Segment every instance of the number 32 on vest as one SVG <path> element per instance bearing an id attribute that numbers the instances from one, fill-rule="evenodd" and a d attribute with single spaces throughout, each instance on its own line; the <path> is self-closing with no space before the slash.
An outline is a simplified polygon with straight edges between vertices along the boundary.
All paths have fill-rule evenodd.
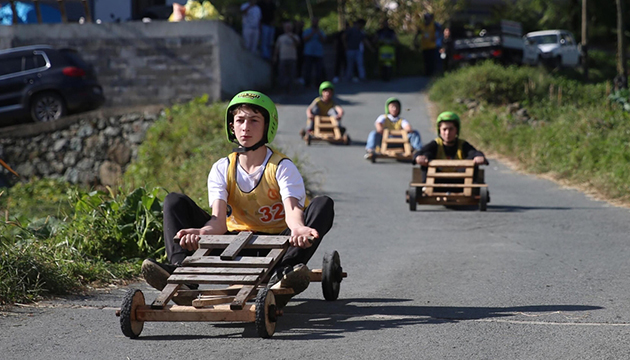
<path id="1" fill-rule="evenodd" d="M 258 212 L 263 216 L 259 218 L 261 222 L 268 223 L 274 221 L 279 221 L 284 219 L 285 215 L 284 208 L 282 203 L 278 202 L 270 206 L 264 206 L 258 209 Z"/>

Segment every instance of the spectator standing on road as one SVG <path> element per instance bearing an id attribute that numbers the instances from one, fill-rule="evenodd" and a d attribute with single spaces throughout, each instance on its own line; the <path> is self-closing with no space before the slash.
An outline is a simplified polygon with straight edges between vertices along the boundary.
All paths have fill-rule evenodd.
<path id="1" fill-rule="evenodd" d="M 256 4 L 256 0 L 251 0 L 241 5 L 242 25 L 242 35 L 244 39 L 246 48 L 256 54 L 260 33 L 260 24 L 262 16 L 261 9 Z"/>
<path id="2" fill-rule="evenodd" d="M 450 28 L 446 27 L 443 32 L 442 46 L 440 50 L 439 49 L 443 67 L 444 72 L 449 71 L 449 62 L 452 52 L 452 40 L 450 32 Z"/>
<path id="3" fill-rule="evenodd" d="M 347 65 L 346 76 L 346 80 L 358 81 L 359 80 L 353 77 L 354 65 L 357 65 L 358 74 L 361 81 L 365 80 L 365 70 L 363 62 L 363 52 L 361 47 L 363 43 L 368 49 L 373 50 L 367 39 L 363 29 L 366 22 L 362 18 L 353 23 L 353 26 L 347 29 L 345 33 L 342 37 L 346 51 Z"/>
<path id="4" fill-rule="evenodd" d="M 306 88 L 310 86 L 313 67 L 315 68 L 315 80 L 317 84 L 323 80 L 323 42 L 325 41 L 326 37 L 324 33 L 319 27 L 319 18 L 313 17 L 311 20 L 311 27 L 303 31 L 302 37 L 304 44 L 304 79 Z"/>
<path id="5" fill-rule="evenodd" d="M 421 37 L 420 43 L 423 55 L 425 75 L 428 76 L 433 76 L 435 69 L 435 64 L 437 56 L 436 33 L 436 28 L 435 23 L 433 20 L 433 15 L 429 13 L 424 13 L 423 20 L 414 38 L 414 43 L 417 47 L 417 37 Z"/>
<path id="6" fill-rule="evenodd" d="M 293 33 L 293 26 L 292 22 L 288 21 L 283 24 L 284 33 L 277 38 L 273 59 L 274 63 L 278 63 L 278 84 L 284 91 L 290 91 L 292 87 L 296 75 L 297 55 L 298 48 L 300 44 L 300 39 L 297 35 Z"/>
<path id="7" fill-rule="evenodd" d="M 265 59 L 271 59 L 273 50 L 273 43 L 275 36 L 275 32 L 274 19 L 276 10 L 276 6 L 273 0 L 263 0 L 258 3 L 262 15 L 261 22 L 261 39 L 260 43 L 261 51 L 261 56 Z"/>

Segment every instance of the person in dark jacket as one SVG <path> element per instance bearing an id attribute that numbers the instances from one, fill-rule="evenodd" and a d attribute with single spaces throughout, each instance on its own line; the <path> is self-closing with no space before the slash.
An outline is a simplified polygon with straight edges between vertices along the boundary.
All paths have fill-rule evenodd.
<path id="1" fill-rule="evenodd" d="M 413 164 L 421 165 L 422 173 L 422 181 L 425 182 L 427 169 L 429 162 L 434 159 L 460 159 L 458 160 L 469 159 L 474 160 L 476 166 L 481 165 L 487 165 L 488 162 L 484 154 L 469 143 L 459 137 L 461 122 L 459 116 L 453 112 L 447 111 L 440 114 L 437 119 L 437 123 L 438 137 L 434 140 L 424 146 L 413 155 Z M 477 179 L 476 175 L 473 179 Z"/>

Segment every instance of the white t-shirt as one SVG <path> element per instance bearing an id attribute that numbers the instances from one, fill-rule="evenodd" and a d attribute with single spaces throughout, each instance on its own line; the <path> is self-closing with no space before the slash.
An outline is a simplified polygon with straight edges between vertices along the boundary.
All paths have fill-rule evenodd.
<path id="1" fill-rule="evenodd" d="M 385 119 L 385 114 L 381 115 L 380 115 L 375 122 L 375 125 L 384 123 L 386 118 Z M 387 116 L 392 122 L 396 122 L 401 118 L 399 117 L 394 117 L 393 115 L 389 114 L 387 114 Z M 405 119 L 402 119 L 401 126 L 404 130 L 405 127 L 409 126 L 409 122 Z"/>
<path id="2" fill-rule="evenodd" d="M 283 201 L 288 197 L 292 197 L 297 199 L 300 206 L 304 207 L 306 196 L 305 189 L 303 180 L 297 168 L 293 162 L 288 160 L 284 160 L 279 163 L 276 175 L 281 197 Z M 213 165 L 208 177 L 208 196 L 210 207 L 217 200 L 223 200 L 227 202 L 228 195 L 227 188 L 228 157 L 219 160 Z M 254 189 L 259 182 L 266 166 L 272 154 L 271 150 L 267 147 L 267 155 L 262 165 L 252 174 L 247 173 L 238 163 L 236 173 L 237 184 L 242 191 L 249 192 Z"/>
<path id="3" fill-rule="evenodd" d="M 242 14 L 242 27 L 250 29 L 259 27 L 262 16 L 261 9 L 256 5 L 252 5 L 247 11 L 246 13 Z M 242 11 L 249 6 L 249 1 L 241 5 L 240 10 Z"/>
<path id="4" fill-rule="evenodd" d="M 285 33 L 278 37 L 276 43 L 279 49 L 279 60 L 297 60 L 297 45 L 300 41 L 296 34 L 291 34 Z"/>

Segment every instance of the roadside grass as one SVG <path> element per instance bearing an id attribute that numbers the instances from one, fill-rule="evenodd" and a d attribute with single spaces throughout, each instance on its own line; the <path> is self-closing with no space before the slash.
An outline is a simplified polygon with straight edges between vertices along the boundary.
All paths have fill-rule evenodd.
<path id="1" fill-rule="evenodd" d="M 175 191 L 187 194 L 203 208 L 209 210 L 207 195 L 207 175 L 213 163 L 230 152 L 234 146 L 226 141 L 223 126 L 225 103 L 208 104 L 207 97 L 200 97 L 188 103 L 172 106 L 148 131 L 146 139 L 140 147 L 137 159 L 130 165 L 119 188 L 89 189 L 74 186 L 60 180 L 41 179 L 0 190 L 0 280 L 0 305 L 31 302 L 51 296 L 84 292 L 91 287 L 122 283 L 138 278 L 142 258 L 151 257 L 165 261 L 162 222 L 162 204 L 167 192 Z M 303 159 L 294 159 L 299 169 L 304 167 Z M 305 176 L 306 187 L 312 186 L 311 181 Z"/>
<path id="2" fill-rule="evenodd" d="M 462 136 L 483 150 L 496 153 L 516 161 L 527 171 L 538 174 L 546 174 L 597 194 L 611 201 L 625 203 L 630 202 L 630 169 L 627 165 L 630 158 L 630 116 L 621 106 L 611 103 L 606 96 L 606 83 L 586 84 L 559 75 L 551 74 L 542 68 L 514 67 L 503 67 L 489 62 L 477 66 L 465 68 L 446 75 L 435 82 L 429 93 L 430 99 L 437 103 L 439 110 L 452 109 L 462 114 Z M 527 110 L 528 116 L 524 117 L 513 111 L 508 111 L 507 105 L 517 103 Z M 479 100 L 480 106 L 470 110 L 459 99 Z"/>

